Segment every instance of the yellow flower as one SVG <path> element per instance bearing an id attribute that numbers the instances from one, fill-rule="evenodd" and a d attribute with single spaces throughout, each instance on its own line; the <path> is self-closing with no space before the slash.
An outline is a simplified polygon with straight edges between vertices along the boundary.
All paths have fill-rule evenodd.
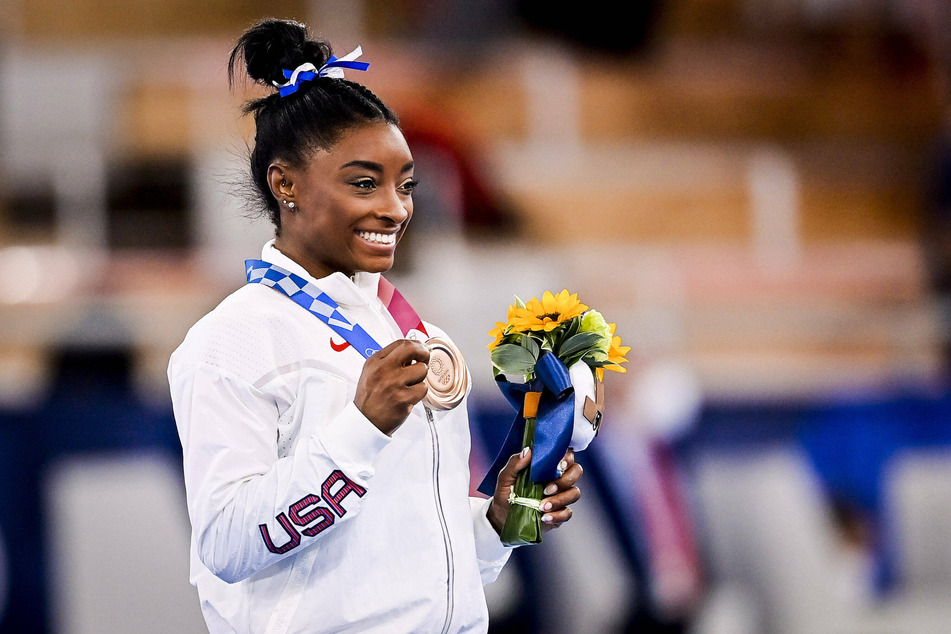
<path id="1" fill-rule="evenodd" d="M 628 362 L 625 355 L 631 350 L 631 347 L 622 345 L 621 337 L 614 335 L 616 328 L 616 323 L 610 323 L 611 343 L 608 355 L 608 360 L 612 365 L 596 368 L 596 372 L 599 380 L 603 380 L 603 370 L 606 369 L 622 373 L 626 373 L 628 370 L 619 364 Z"/>
<path id="2" fill-rule="evenodd" d="M 490 330 L 488 335 L 494 337 L 494 341 L 487 346 L 490 351 L 492 350 L 500 344 L 504 336 L 510 332 L 510 325 L 514 315 L 516 308 L 513 304 L 508 307 L 508 313 L 507 315 L 508 323 L 496 322 L 496 327 Z"/>
<path id="3" fill-rule="evenodd" d="M 508 322 L 516 332 L 537 331 L 551 332 L 562 324 L 582 314 L 589 308 L 579 302 L 577 294 L 569 294 L 568 290 L 563 290 L 557 295 L 553 295 L 549 290 L 544 293 L 542 299 L 532 298 L 524 308 L 510 307 Z"/>
<path id="4" fill-rule="evenodd" d="M 487 346 L 490 351 L 495 349 L 501 342 L 506 333 L 507 324 L 502 322 L 496 322 L 496 327 L 489 331 L 488 335 L 496 338 Z"/>

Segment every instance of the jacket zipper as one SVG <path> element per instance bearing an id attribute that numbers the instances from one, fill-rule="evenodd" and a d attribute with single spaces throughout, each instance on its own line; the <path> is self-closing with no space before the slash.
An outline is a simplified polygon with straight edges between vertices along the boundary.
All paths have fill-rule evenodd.
<path id="1" fill-rule="evenodd" d="M 445 620 L 441 632 L 444 634 L 449 631 L 454 608 L 454 569 L 452 545 L 444 510 L 440 494 L 439 479 L 439 469 L 440 455 L 437 430 L 435 424 L 433 413 L 428 407 L 424 407 L 427 415 L 433 446 L 433 481 L 435 505 L 442 532 L 446 557 L 447 589 L 447 606 Z"/>

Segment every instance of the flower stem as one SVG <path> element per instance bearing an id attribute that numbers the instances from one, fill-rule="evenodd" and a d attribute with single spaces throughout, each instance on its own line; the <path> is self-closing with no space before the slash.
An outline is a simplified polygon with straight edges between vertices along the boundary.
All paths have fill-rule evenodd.
<path id="1" fill-rule="evenodd" d="M 502 530 L 501 539 L 507 545 L 533 544 L 542 542 L 542 534 L 541 513 L 535 509 L 526 506 L 513 504 L 510 509 Z M 543 485 L 532 481 L 531 476 L 531 467 L 530 465 L 517 474 L 514 488 L 515 496 L 540 500 L 543 495 Z M 526 418 L 522 446 L 534 447 L 534 438 L 536 423 L 536 417 Z"/>

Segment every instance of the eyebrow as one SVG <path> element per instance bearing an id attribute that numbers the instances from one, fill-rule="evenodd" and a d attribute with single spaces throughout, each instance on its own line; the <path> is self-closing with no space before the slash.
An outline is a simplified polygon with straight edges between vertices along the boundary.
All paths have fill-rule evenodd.
<path id="1" fill-rule="evenodd" d="M 384 167 L 380 164 L 376 162 L 364 160 L 354 160 L 340 166 L 339 170 L 341 170 L 351 167 L 358 167 L 379 173 L 384 172 Z M 414 167 L 414 161 L 410 161 L 402 168 L 400 173 L 404 173 L 410 170 Z"/>

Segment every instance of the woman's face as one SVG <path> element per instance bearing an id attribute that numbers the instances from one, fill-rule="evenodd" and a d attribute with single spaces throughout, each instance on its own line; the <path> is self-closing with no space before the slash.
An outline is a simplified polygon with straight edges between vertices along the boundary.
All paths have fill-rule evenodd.
<path id="1" fill-rule="evenodd" d="M 294 209 L 282 204 L 280 233 L 275 244 L 277 248 L 301 265 L 313 276 L 319 278 L 338 271 L 350 276 L 357 271 L 384 272 L 392 268 L 396 246 L 413 214 L 412 192 L 416 184 L 413 175 L 413 159 L 403 135 L 396 126 L 382 122 L 364 125 L 349 131 L 330 149 L 316 151 L 302 170 L 276 165 L 271 168 L 272 189 L 278 194 L 282 173 L 287 182 L 282 189 L 291 195 L 278 197 L 295 203 Z"/>

